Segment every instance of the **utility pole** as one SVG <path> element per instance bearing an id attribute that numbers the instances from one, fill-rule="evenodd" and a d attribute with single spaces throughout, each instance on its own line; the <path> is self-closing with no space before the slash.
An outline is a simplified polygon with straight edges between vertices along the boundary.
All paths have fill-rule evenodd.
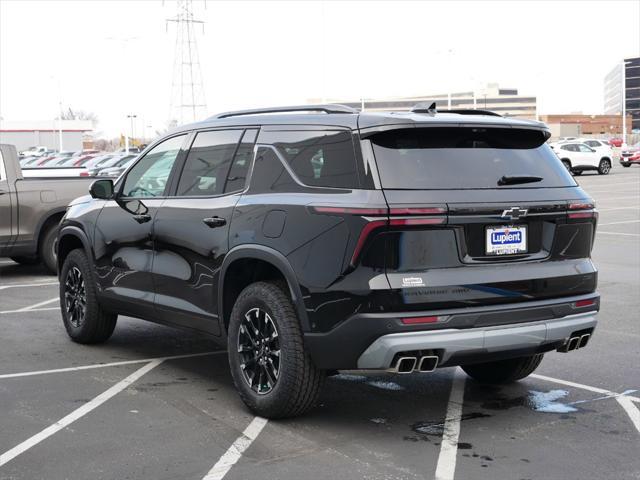
<path id="1" fill-rule="evenodd" d="M 169 22 L 176 23 L 176 38 L 170 108 L 170 120 L 175 120 L 180 124 L 196 121 L 200 116 L 206 113 L 206 103 L 196 37 L 194 33 L 194 24 L 201 24 L 204 33 L 204 21 L 194 19 L 192 0 L 177 0 L 177 13 L 175 17 L 167 19 L 167 30 Z"/>

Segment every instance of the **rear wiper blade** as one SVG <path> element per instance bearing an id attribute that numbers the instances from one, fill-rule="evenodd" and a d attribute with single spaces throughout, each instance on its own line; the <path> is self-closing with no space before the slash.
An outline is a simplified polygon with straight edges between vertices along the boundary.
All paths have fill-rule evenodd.
<path id="1" fill-rule="evenodd" d="M 504 175 L 497 182 L 499 186 L 521 184 L 538 182 L 543 180 L 543 177 L 538 176 L 526 175 L 520 175 L 508 176 Z"/>

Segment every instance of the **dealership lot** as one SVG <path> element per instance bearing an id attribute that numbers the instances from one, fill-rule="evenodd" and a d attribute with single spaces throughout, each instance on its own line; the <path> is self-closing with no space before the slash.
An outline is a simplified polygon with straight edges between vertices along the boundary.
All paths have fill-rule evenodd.
<path id="1" fill-rule="evenodd" d="M 596 200 L 601 215 L 593 258 L 599 268 L 599 290 L 603 298 L 599 326 L 588 348 L 567 354 L 549 353 L 534 376 L 508 387 L 486 387 L 465 379 L 458 369 L 441 369 L 432 374 L 397 376 L 345 372 L 328 379 L 319 407 L 306 416 L 292 420 L 264 422 L 247 411 L 234 390 L 224 354 L 213 341 L 199 335 L 122 317 L 110 342 L 97 346 L 76 345 L 67 338 L 58 312 L 57 281 L 37 267 L 24 267 L 0 258 L 0 353 L 0 479 L 168 478 L 211 479 L 279 478 L 286 479 L 315 478 L 568 479 L 640 479 L 640 319 L 640 168 L 614 166 L 610 176 L 585 173 L 576 179 Z"/>

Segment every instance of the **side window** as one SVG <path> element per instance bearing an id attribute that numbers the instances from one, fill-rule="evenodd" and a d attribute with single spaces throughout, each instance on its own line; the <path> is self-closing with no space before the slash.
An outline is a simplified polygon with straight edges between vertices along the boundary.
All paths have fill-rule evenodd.
<path id="1" fill-rule="evenodd" d="M 198 132 L 188 154 L 178 185 L 176 196 L 209 196 L 222 194 L 234 154 L 243 131 L 239 130 L 217 130 L 216 131 Z"/>
<path id="2" fill-rule="evenodd" d="M 224 193 L 234 192 L 243 190 L 245 186 L 249 168 L 253 155 L 254 146 L 257 135 L 257 130 L 246 130 L 243 136 L 240 144 L 237 150 L 230 170 L 227 177 L 226 184 L 224 188 Z"/>
<path id="3" fill-rule="evenodd" d="M 170 173 L 184 141 L 186 135 L 179 135 L 168 139 L 157 145 L 151 150 L 129 171 L 123 187 L 122 194 L 125 197 L 153 197 L 162 196 L 165 191 Z"/>
<path id="4" fill-rule="evenodd" d="M 356 161 L 351 132 L 344 131 L 299 131 L 291 132 L 270 132 L 266 135 L 286 160 L 300 181 L 309 186 L 344 188 L 359 188 L 356 167 Z M 260 140 L 262 144 L 262 134 Z"/>
<path id="5" fill-rule="evenodd" d="M 592 151 L 588 146 L 584 145 L 579 145 L 577 146 L 579 150 L 579 151 L 584 152 L 592 152 Z"/>

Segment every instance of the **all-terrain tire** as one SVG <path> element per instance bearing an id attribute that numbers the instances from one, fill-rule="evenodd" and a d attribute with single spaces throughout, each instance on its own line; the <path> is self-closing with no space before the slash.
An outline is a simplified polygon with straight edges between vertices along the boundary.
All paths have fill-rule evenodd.
<path id="1" fill-rule="evenodd" d="M 104 342 L 112 335 L 117 321 L 117 315 L 104 310 L 98 302 L 96 291 L 96 286 L 89 260 L 82 249 L 75 249 L 68 254 L 61 268 L 60 283 L 60 304 L 63 323 L 70 338 L 75 342 L 85 344 L 92 344 Z M 77 321 L 68 307 L 71 303 L 64 294 L 69 293 L 68 282 L 73 279 L 69 276 L 71 270 L 76 276 L 79 271 L 79 288 L 84 294 L 85 301 L 80 303 L 84 303 L 84 315 L 81 321 Z"/>
<path id="2" fill-rule="evenodd" d="M 465 365 L 460 367 L 471 377 L 478 382 L 489 384 L 505 384 L 514 382 L 524 378 L 533 373 L 542 361 L 543 354 L 535 354 L 537 355 L 516 358 L 484 363 Z"/>
<path id="3" fill-rule="evenodd" d="M 304 347 L 300 323 L 294 307 L 285 286 L 278 283 L 260 281 L 247 286 L 239 295 L 232 309 L 228 330 L 228 353 L 230 367 L 234 383 L 242 400 L 255 414 L 267 418 L 281 418 L 298 416 L 312 408 L 317 400 L 326 376 L 322 370 L 316 368 Z M 279 354 L 279 371 L 275 382 L 266 393 L 259 393 L 251 387 L 243 369 L 247 367 L 238 347 L 241 333 L 241 326 L 246 329 L 246 316 L 257 310 L 265 318 L 264 313 L 268 314 L 277 331 Z"/>

